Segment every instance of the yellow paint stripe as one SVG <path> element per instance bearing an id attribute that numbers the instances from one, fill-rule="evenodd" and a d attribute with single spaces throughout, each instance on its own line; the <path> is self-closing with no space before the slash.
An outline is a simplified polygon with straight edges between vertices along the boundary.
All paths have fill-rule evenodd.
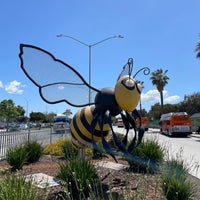
<path id="1" fill-rule="evenodd" d="M 76 122 L 78 127 L 82 134 L 86 136 L 87 138 L 92 139 L 92 135 L 91 132 L 88 131 L 84 126 L 81 121 L 80 116 L 81 112 L 78 112 L 76 115 Z M 92 119 L 91 115 L 93 114 L 87 109 L 87 111 L 83 114 L 85 115 L 86 113 L 86 116 L 85 116 L 88 122 L 88 119 Z M 100 137 L 95 136 L 93 137 L 94 141 L 98 141 L 102 138 Z M 91 125 L 91 122 L 90 123 Z"/>
<path id="2" fill-rule="evenodd" d="M 91 108 L 92 107 L 89 106 L 85 107 L 85 113 L 84 114 L 88 123 L 91 124 L 91 123 L 93 119 L 92 112 L 91 113 Z M 109 124 L 104 124 L 103 129 L 105 131 L 111 130 L 110 129 Z M 98 122 L 97 125 L 96 124 L 95 129 L 100 131 L 101 130 Z"/>
<path id="3" fill-rule="evenodd" d="M 71 131 L 76 139 L 83 145 L 87 146 L 90 144 L 84 140 L 79 136 L 74 127 L 72 123 L 70 128 L 71 130 Z M 77 143 L 76 140 L 73 139 L 73 141 Z"/>

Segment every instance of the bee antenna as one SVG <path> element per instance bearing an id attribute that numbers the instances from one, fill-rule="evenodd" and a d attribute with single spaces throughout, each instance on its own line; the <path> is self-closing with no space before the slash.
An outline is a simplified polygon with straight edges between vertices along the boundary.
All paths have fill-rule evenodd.
<path id="1" fill-rule="evenodd" d="M 133 66 L 133 59 L 131 58 L 129 58 L 127 63 L 129 67 L 129 72 L 128 73 L 130 78 L 132 72 Z"/>
<path id="2" fill-rule="evenodd" d="M 141 69 L 137 71 L 133 77 L 135 78 L 138 73 L 142 71 L 143 71 L 144 76 L 145 75 L 148 75 L 150 73 L 150 69 L 147 67 L 143 67 L 145 68 L 141 68 Z"/>
<path id="3" fill-rule="evenodd" d="M 129 58 L 125 65 L 124 65 L 120 74 L 121 75 L 119 75 L 117 80 L 124 74 L 128 75 L 126 74 L 128 74 L 130 79 L 130 77 L 132 72 L 133 66 L 133 58 Z"/>

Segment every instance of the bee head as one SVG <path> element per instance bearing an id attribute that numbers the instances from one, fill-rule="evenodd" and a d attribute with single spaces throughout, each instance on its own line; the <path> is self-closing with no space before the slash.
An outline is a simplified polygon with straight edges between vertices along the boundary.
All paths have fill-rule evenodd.
<path id="1" fill-rule="evenodd" d="M 128 112 L 132 112 L 137 106 L 140 100 L 140 97 L 143 86 L 136 81 L 132 76 L 126 75 L 121 77 L 120 77 L 117 82 L 115 88 L 115 98 L 117 102 L 117 103 L 121 109 L 126 111 Z"/>

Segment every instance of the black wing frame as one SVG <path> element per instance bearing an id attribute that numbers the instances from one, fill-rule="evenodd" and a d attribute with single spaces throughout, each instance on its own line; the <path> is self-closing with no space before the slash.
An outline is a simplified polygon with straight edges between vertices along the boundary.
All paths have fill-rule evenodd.
<path id="1" fill-rule="evenodd" d="M 79 107 L 95 104 L 92 102 L 89 103 L 88 99 L 89 89 L 94 94 L 101 91 L 89 85 L 84 79 L 74 68 L 60 60 L 55 58 L 52 54 L 47 51 L 36 46 L 25 44 L 20 44 L 20 51 L 19 55 L 21 63 L 21 67 L 23 71 L 26 75 L 39 89 L 39 93 L 42 99 L 46 102 L 50 104 L 54 104 L 62 102 L 66 102 L 68 104 L 72 106 Z"/>

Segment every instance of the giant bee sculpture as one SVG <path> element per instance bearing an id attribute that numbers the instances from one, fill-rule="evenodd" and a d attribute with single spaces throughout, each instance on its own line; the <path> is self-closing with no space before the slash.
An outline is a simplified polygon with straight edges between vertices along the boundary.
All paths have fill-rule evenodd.
<path id="1" fill-rule="evenodd" d="M 141 69 L 133 76 L 131 75 L 133 67 L 133 59 L 129 58 L 126 64 L 124 65 L 114 88 L 110 87 L 104 88 L 100 90 L 89 85 L 79 73 L 74 68 L 60 60 L 55 58 L 52 54 L 47 51 L 36 46 L 25 44 L 20 44 L 20 51 L 19 55 L 21 63 L 21 68 L 26 75 L 39 89 L 39 94 L 44 101 L 50 104 L 65 102 L 70 105 L 76 107 L 81 107 L 77 113 L 74 116 L 71 122 L 70 127 L 72 141 L 74 146 L 78 148 L 84 148 L 91 145 L 94 149 L 101 150 L 99 144 L 97 143 L 102 142 L 103 149 L 114 158 L 117 163 L 115 156 L 116 152 L 119 152 L 126 156 L 130 156 L 130 153 L 138 142 L 140 143 L 144 134 L 142 127 L 136 130 L 136 123 L 133 114 L 140 118 L 140 115 L 136 108 L 138 104 L 143 86 L 135 77 L 139 71 L 143 71 L 145 75 L 149 74 L 150 72 L 149 68 L 145 67 Z M 112 124 L 112 118 L 118 115 L 121 115 L 126 129 L 126 134 L 122 140 L 119 139 L 113 129 Z M 111 133 L 117 148 L 115 152 L 108 144 L 106 138 L 111 131 Z M 128 136 L 130 125 L 134 128 L 135 134 L 132 141 L 127 145 Z M 88 103 L 88 89 L 95 93 L 94 101 Z"/>

